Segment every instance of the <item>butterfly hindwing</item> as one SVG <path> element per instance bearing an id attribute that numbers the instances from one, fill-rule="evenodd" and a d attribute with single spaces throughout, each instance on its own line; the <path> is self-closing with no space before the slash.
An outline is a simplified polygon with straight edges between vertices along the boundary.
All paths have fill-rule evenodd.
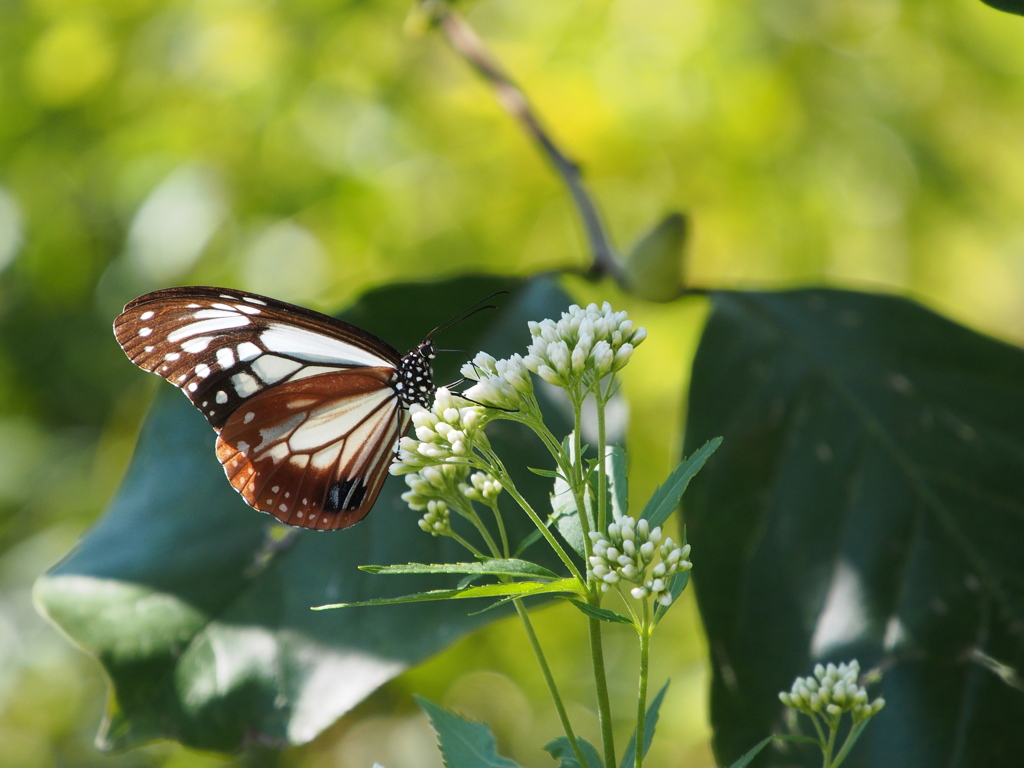
<path id="1" fill-rule="evenodd" d="M 408 418 L 391 389 L 383 386 L 391 372 L 387 368 L 370 368 L 316 376 L 269 389 L 235 412 L 223 427 L 217 440 L 217 454 L 232 485 L 251 506 L 274 515 L 288 524 L 321 529 L 345 528 L 361 519 L 369 511 L 383 483 L 398 438 L 408 425 Z"/>
<path id="2" fill-rule="evenodd" d="M 324 530 L 347 527 L 361 520 L 371 508 L 383 485 L 398 439 L 409 426 L 408 402 L 424 402 L 433 391 L 429 363 L 434 351 L 428 340 L 405 359 L 416 358 L 407 367 L 395 349 L 365 331 L 319 313 L 254 294 L 219 288 L 189 287 L 150 292 L 128 304 L 113 326 L 119 342 L 133 363 L 177 385 L 218 431 L 216 453 L 232 485 L 248 504 L 291 525 Z"/>

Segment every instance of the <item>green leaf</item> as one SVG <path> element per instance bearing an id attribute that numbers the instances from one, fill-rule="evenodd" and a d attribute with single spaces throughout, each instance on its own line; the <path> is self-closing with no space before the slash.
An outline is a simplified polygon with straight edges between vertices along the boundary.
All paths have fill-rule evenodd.
<path id="1" fill-rule="evenodd" d="M 755 757 L 767 746 L 772 742 L 775 737 L 771 736 L 765 738 L 732 764 L 729 768 L 746 768 Z"/>
<path id="2" fill-rule="evenodd" d="M 1018 15 L 1024 15 L 1024 0 L 981 0 L 986 4 L 995 9 Z"/>
<path id="3" fill-rule="evenodd" d="M 607 474 L 611 516 L 617 518 L 628 514 L 628 484 L 626 454 L 622 446 L 614 445 L 608 447 L 606 458 L 606 474 Z"/>
<path id="4" fill-rule="evenodd" d="M 628 253 L 627 266 L 627 282 L 631 292 L 649 301 L 666 302 L 679 297 L 683 292 L 682 273 L 684 265 L 684 248 L 687 237 L 687 220 L 681 213 L 673 212 L 664 218 L 635 243 Z"/>
<path id="5" fill-rule="evenodd" d="M 834 290 L 806 290 L 775 293 L 718 293 L 694 363 L 686 445 L 699 446 L 711 436 L 725 434 L 724 445 L 687 494 L 686 517 L 693 553 L 696 594 L 714 655 L 711 712 L 719 761 L 730 763 L 775 726 L 782 706 L 775 696 L 819 662 L 859 659 L 863 668 L 884 667 L 881 685 L 868 690 L 887 699 L 886 708 L 868 727 L 843 767 L 897 765 L 908 768 L 1013 764 L 1024 751 L 1024 696 L 980 661 L 980 653 L 1020 672 L 1024 649 L 1024 559 L 1020 556 L 1024 516 L 1024 351 L 963 328 L 906 299 Z M 793 764 L 814 765 L 813 751 L 799 750 Z"/>
<path id="6" fill-rule="evenodd" d="M 611 623 L 618 623 L 633 626 L 634 624 L 633 620 L 616 612 L 578 600 L 571 599 L 568 601 L 585 614 L 593 618 Z"/>
<path id="7" fill-rule="evenodd" d="M 558 471 L 541 469 L 530 467 L 526 468 L 532 473 L 542 477 L 550 478 L 554 479 L 563 477 Z"/>
<path id="8" fill-rule="evenodd" d="M 523 597 L 541 594 L 572 593 L 581 594 L 582 589 L 575 578 L 567 578 L 552 582 L 519 582 L 490 584 L 473 587 L 439 590 L 433 590 L 394 597 L 377 598 L 355 602 L 326 604 L 312 607 L 313 611 L 320 611 L 343 608 L 389 605 L 446 600 L 455 600 L 488 597 Z"/>
<path id="9" fill-rule="evenodd" d="M 464 718 L 448 711 L 419 696 L 414 696 L 416 701 L 429 717 L 433 728 L 437 734 L 439 747 L 446 768 L 519 768 L 519 764 L 498 754 L 496 744 L 490 729 L 486 724 Z"/>
<path id="10" fill-rule="evenodd" d="M 584 768 L 578 761 L 567 737 L 562 736 L 555 739 L 542 747 L 554 758 L 560 761 L 558 768 Z M 603 762 L 600 755 L 595 747 L 584 739 L 577 737 L 577 743 L 586 763 L 585 768 L 603 768 Z"/>
<path id="11" fill-rule="evenodd" d="M 643 747 L 642 757 L 646 757 L 648 751 L 654 735 L 661 705 L 670 681 L 667 681 L 658 693 L 649 703 L 644 722 Z M 636 739 L 637 735 L 634 729 L 620 764 L 620 768 L 632 768 L 635 762 L 636 754 Z"/>
<path id="12" fill-rule="evenodd" d="M 360 570 L 375 574 L 456 574 L 503 575 L 515 577 L 555 579 L 561 578 L 557 574 L 542 566 L 528 561 L 516 559 L 493 559 L 489 558 L 476 562 L 429 564 L 411 563 L 385 566 L 377 565 L 369 565 L 359 566 Z"/>
<path id="13" fill-rule="evenodd" d="M 662 619 L 665 614 L 675 603 L 675 601 L 685 589 L 689 582 L 691 570 L 674 573 L 669 581 L 668 588 L 668 593 L 672 595 L 672 602 L 667 606 L 657 603 L 654 610 L 655 625 Z"/>
<path id="14" fill-rule="evenodd" d="M 722 444 L 722 438 L 716 437 L 706 442 L 702 447 L 695 451 L 674 470 L 667 479 L 654 493 L 641 514 L 641 519 L 647 519 L 652 528 L 663 525 L 670 515 L 678 508 L 680 500 L 690 481 L 701 469 L 709 457 Z"/>
<path id="15" fill-rule="evenodd" d="M 157 398 L 143 428 L 131 466 L 107 513 L 69 557 L 36 582 L 37 603 L 72 639 L 101 661 L 113 687 L 98 743 L 104 748 L 123 749 L 157 739 L 175 739 L 195 749 L 233 751 L 248 743 L 281 745 L 307 743 L 387 680 L 442 649 L 467 632 L 506 614 L 502 610 L 471 618 L 465 602 L 443 601 L 368 609 L 312 612 L 309 606 L 398 595 L 457 583 L 459 577 L 427 574 L 387 580 L 357 570 L 359 563 L 456 562 L 465 552 L 450 539 L 429 537 L 416 527 L 416 515 L 399 498 L 405 487 L 400 478 L 389 478 L 371 514 L 357 526 L 336 533 L 294 530 L 282 543 L 267 535 L 278 524 L 246 506 L 228 484 L 213 451 L 215 435 L 203 417 L 174 388 L 159 382 Z M 507 287 L 501 312 L 483 313 L 442 333 L 445 346 L 506 356 L 517 349 L 528 320 L 558 315 L 570 301 L 552 280 L 512 281 L 476 277 L 388 287 L 369 294 L 343 316 L 404 350 L 418 343 L 426 332 L 451 316 L 453 297 L 462 303 Z M 551 483 L 525 471 L 536 459 L 535 441 L 530 431 L 502 421 L 488 435 L 527 498 L 539 508 L 546 505 Z M 460 359 L 446 354 L 438 366 L 437 381 L 455 380 Z M 507 519 L 513 541 L 534 529 L 523 515 Z M 552 428 L 567 433 L 572 424 L 545 402 Z M 340 685 L 324 685 L 339 668 L 359 670 Z M 548 568 L 561 568 L 557 558 L 539 550 L 537 559 Z"/>

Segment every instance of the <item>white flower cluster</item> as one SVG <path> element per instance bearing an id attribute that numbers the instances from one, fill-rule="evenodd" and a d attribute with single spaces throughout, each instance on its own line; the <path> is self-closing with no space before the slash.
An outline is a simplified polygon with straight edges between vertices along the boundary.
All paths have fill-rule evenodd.
<path id="1" fill-rule="evenodd" d="M 496 499 L 503 489 L 500 481 L 485 472 L 475 472 L 469 477 L 470 483 L 459 483 L 459 490 L 465 497 L 473 501 L 489 503 Z"/>
<path id="2" fill-rule="evenodd" d="M 414 404 L 410 409 L 416 438 L 404 437 L 400 440 L 398 457 L 391 465 L 390 472 L 396 475 L 407 474 L 431 466 L 436 466 L 451 462 L 463 463 L 472 456 L 474 442 L 482 436 L 481 429 L 486 419 L 483 407 L 474 405 L 464 405 L 446 387 L 437 388 L 433 407 L 429 410 Z"/>
<path id="3" fill-rule="evenodd" d="M 639 600 L 652 595 L 661 605 L 668 606 L 672 601 L 672 596 L 668 589 L 668 581 L 675 573 L 689 570 L 693 566 L 687 559 L 691 546 L 678 547 L 669 536 L 663 539 L 660 526 L 650 530 L 648 520 L 635 521 L 632 517 L 622 516 L 608 526 L 607 534 L 595 531 L 590 533 L 593 544 L 593 554 L 590 558 L 589 576 L 601 580 L 604 591 L 621 580 L 636 584 L 630 595 Z M 660 562 L 652 568 L 648 579 L 648 570 L 655 557 L 656 550 L 660 557 Z"/>
<path id="4" fill-rule="evenodd" d="M 426 512 L 418 524 L 422 529 L 435 535 L 447 535 L 450 531 L 450 515 L 445 499 L 450 498 L 457 490 L 469 471 L 466 465 L 459 463 L 452 463 L 439 466 L 428 466 L 406 475 L 405 480 L 410 490 L 403 493 L 402 498 L 412 510 Z"/>
<path id="5" fill-rule="evenodd" d="M 497 360 L 485 352 L 479 352 L 472 361 L 462 366 L 461 373 L 467 379 L 477 382 L 465 392 L 465 396 L 474 402 L 509 410 L 519 410 L 525 397 L 533 396 L 532 380 L 521 355 L 515 354 L 507 359 Z"/>
<path id="6" fill-rule="evenodd" d="M 550 383 L 563 388 L 571 388 L 579 382 L 587 369 L 592 370 L 598 380 L 621 369 L 628 361 L 634 350 L 646 337 L 646 331 L 643 327 L 635 328 L 625 312 L 613 312 L 609 303 L 605 301 L 601 307 L 591 303 L 585 309 L 573 304 L 557 322 L 547 319 L 540 322 L 530 322 L 529 327 L 533 338 L 523 362 L 525 367 Z"/>
<path id="7" fill-rule="evenodd" d="M 885 699 L 879 698 L 868 704 L 868 696 L 865 688 L 857 684 L 860 668 L 857 659 L 846 664 L 816 665 L 813 677 L 799 678 L 795 680 L 789 693 L 783 692 L 778 695 L 784 705 L 809 715 L 816 713 L 824 714 L 835 720 L 845 712 L 851 712 L 855 723 L 871 717 L 883 708 Z"/>
<path id="8" fill-rule="evenodd" d="M 434 536 L 450 535 L 451 531 L 450 513 L 445 502 L 441 500 L 432 500 L 428 503 L 426 512 L 418 523 L 420 528 Z"/>

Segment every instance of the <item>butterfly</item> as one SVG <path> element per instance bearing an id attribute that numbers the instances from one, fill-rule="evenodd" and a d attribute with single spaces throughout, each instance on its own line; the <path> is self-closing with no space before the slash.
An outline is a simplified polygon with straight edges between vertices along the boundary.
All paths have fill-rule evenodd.
<path id="1" fill-rule="evenodd" d="M 133 364 L 160 376 L 182 390 L 218 433 L 215 452 L 232 486 L 249 505 L 294 526 L 327 531 L 350 526 L 365 518 L 380 492 L 398 442 L 410 424 L 409 408 L 415 403 L 430 408 L 435 392 L 432 364 L 437 352 L 430 335 L 405 356 L 374 335 L 332 317 L 267 297 L 236 290 L 211 287 L 179 287 L 148 293 L 128 303 L 113 325 L 117 340 Z"/>

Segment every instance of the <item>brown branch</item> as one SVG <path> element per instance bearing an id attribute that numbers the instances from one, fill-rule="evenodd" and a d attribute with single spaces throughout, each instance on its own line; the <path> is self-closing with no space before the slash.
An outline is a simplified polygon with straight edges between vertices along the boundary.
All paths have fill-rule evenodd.
<path id="1" fill-rule="evenodd" d="M 562 152 L 542 126 L 524 93 L 503 70 L 481 39 L 462 17 L 439 2 L 424 2 L 423 7 L 441 30 L 454 50 L 464 59 L 493 87 L 499 103 L 516 120 L 549 160 L 569 190 L 586 234 L 592 257 L 591 275 L 610 275 L 624 285 L 625 277 L 621 261 L 607 234 L 606 228 L 594 201 L 583 182 L 579 166 Z"/>

